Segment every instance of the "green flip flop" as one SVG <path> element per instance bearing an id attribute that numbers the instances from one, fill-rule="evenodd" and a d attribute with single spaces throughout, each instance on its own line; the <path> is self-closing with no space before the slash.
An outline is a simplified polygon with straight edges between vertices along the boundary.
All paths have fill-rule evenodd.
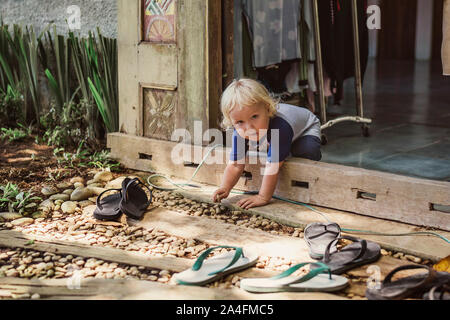
<path id="1" fill-rule="evenodd" d="M 200 255 L 191 268 L 180 273 L 174 275 L 174 279 L 177 284 L 184 285 L 201 286 L 215 281 L 229 274 L 249 268 L 257 263 L 258 257 L 256 256 L 245 256 L 242 248 L 230 246 L 219 246 L 215 247 L 212 247 L 206 250 Z M 209 254 L 214 250 L 223 248 L 234 249 L 235 253 L 231 251 L 224 254 L 218 255 L 206 260 Z"/>
<path id="2" fill-rule="evenodd" d="M 331 270 L 327 265 L 319 262 L 308 262 L 295 265 L 282 273 L 276 276 L 269 278 L 252 278 L 242 279 L 240 283 L 241 288 L 249 292 L 259 293 L 282 292 L 331 292 L 338 291 L 344 288 L 348 285 L 348 279 L 342 276 L 332 275 Z M 314 268 L 307 274 L 303 276 L 296 276 L 292 273 L 309 264 L 311 264 Z"/>

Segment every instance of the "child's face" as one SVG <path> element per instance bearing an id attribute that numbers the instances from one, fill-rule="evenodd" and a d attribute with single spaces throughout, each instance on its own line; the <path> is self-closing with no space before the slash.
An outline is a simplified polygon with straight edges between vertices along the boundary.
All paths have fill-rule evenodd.
<path id="1" fill-rule="evenodd" d="M 259 141 L 267 132 L 269 124 L 270 118 L 267 110 L 264 106 L 256 105 L 241 108 L 240 110 L 238 107 L 231 111 L 229 115 L 234 127 L 239 135 L 243 138 L 253 141 Z"/>

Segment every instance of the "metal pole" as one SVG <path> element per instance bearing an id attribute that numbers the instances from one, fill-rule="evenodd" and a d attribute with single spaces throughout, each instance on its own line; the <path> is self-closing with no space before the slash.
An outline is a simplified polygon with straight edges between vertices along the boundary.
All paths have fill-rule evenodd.
<path id="1" fill-rule="evenodd" d="M 363 117 L 363 104 L 362 87 L 361 66 L 360 53 L 359 30 L 358 17 L 357 4 L 357 0 L 352 0 L 353 33 L 354 43 L 355 70 L 355 82 L 356 100 L 357 114 L 359 117 Z"/>
<path id="2" fill-rule="evenodd" d="M 313 16 L 314 20 L 315 36 L 316 58 L 319 84 L 318 88 L 319 92 L 319 100 L 321 121 L 323 125 L 327 122 L 326 107 L 325 102 L 324 89 L 323 66 L 321 46 L 320 30 L 319 19 L 318 5 L 317 0 L 313 0 Z"/>

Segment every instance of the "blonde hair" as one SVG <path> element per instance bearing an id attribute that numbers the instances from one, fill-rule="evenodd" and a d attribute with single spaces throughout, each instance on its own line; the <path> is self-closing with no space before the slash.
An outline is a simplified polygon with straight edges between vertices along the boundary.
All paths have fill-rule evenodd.
<path id="1" fill-rule="evenodd" d="M 266 107 L 270 117 L 272 118 L 276 113 L 279 101 L 272 97 L 264 85 L 255 80 L 243 78 L 245 79 L 234 80 L 223 93 L 221 100 L 221 108 L 223 116 L 222 127 L 226 129 L 233 127 L 229 113 L 237 107 L 241 109 L 245 107 L 252 106 L 260 104 Z"/>

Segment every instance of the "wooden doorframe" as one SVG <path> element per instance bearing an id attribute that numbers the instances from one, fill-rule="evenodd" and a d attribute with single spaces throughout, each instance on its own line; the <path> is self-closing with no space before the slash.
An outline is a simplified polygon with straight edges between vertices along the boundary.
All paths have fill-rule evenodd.
<path id="1" fill-rule="evenodd" d="M 201 121 L 204 131 L 210 128 L 219 128 L 220 104 L 220 99 L 222 92 L 222 81 L 216 81 L 222 78 L 221 7 L 221 1 L 213 0 L 176 0 L 176 43 L 153 43 L 143 41 L 143 5 L 141 0 L 118 0 L 118 14 L 119 98 L 119 132 L 137 136 L 144 136 L 144 105 L 143 92 L 144 88 L 175 91 L 178 96 L 178 102 L 174 112 L 170 117 L 172 122 L 171 126 L 176 129 L 186 128 L 193 137 L 194 122 Z"/>

